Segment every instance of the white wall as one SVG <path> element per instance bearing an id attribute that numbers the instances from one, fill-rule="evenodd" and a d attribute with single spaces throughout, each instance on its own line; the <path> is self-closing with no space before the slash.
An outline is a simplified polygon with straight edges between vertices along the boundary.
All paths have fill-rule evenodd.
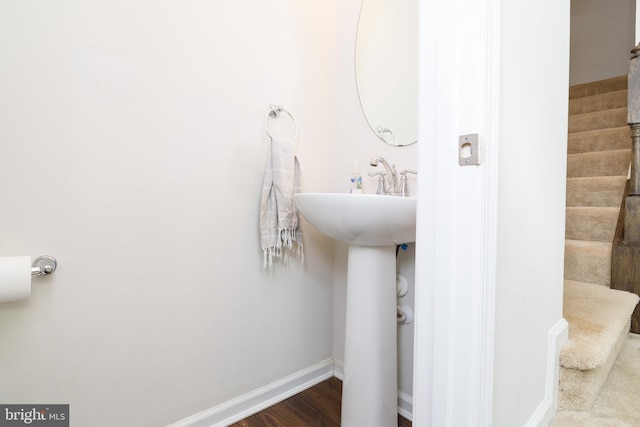
<path id="1" fill-rule="evenodd" d="M 305 191 L 325 191 L 337 188 L 329 177 L 340 165 L 333 153 L 333 140 L 339 140 L 363 157 L 383 150 L 376 144 L 365 150 L 366 123 L 346 136 L 335 125 L 336 2 L 259 1 L 211 2 L 196 0 L 187 2 L 123 1 L 104 2 L 24 0 L 0 4 L 0 201 L 0 256 L 52 254 L 60 266 L 53 276 L 35 281 L 31 300 L 0 305 L 0 400 L 4 403 L 70 403 L 72 425 L 163 425 L 211 407 L 333 356 L 333 243 L 306 227 L 306 265 L 263 271 L 257 224 L 260 191 L 267 147 L 262 121 L 270 103 L 281 103 L 293 113 L 300 129 L 299 148 Z M 351 93 L 339 99 L 348 101 L 357 107 Z"/>
<path id="2" fill-rule="evenodd" d="M 570 81 L 571 85 L 599 80 L 626 74 L 630 50 L 635 47 L 635 0 L 571 0 L 571 48 Z"/>
<path id="3" fill-rule="evenodd" d="M 569 1 L 516 2 L 503 0 L 501 4 L 500 39 L 500 65 L 499 164 L 498 175 L 496 295 L 493 427 L 524 426 L 546 399 L 549 341 L 549 334 L 562 318 L 562 308 L 567 120 L 569 33 Z"/>

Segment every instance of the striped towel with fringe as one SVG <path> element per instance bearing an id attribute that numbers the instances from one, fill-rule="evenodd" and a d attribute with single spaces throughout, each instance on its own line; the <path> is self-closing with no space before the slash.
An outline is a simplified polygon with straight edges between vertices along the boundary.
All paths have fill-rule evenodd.
<path id="1" fill-rule="evenodd" d="M 302 231 L 300 227 L 298 210 L 293 202 L 293 194 L 300 192 L 300 166 L 294 150 L 294 141 L 286 140 L 272 139 L 265 170 L 260 209 L 260 222 L 261 244 L 264 254 L 264 267 L 270 269 L 273 264 L 273 258 L 279 258 L 287 265 L 289 253 L 299 256 L 302 264 L 304 260 L 302 237 Z"/>

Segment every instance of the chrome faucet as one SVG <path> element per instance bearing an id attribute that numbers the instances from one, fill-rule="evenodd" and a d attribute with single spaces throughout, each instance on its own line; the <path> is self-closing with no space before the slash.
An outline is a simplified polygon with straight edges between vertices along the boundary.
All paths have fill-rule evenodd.
<path id="1" fill-rule="evenodd" d="M 383 194 L 395 194 L 398 181 L 395 165 L 390 165 L 383 157 L 377 156 L 370 159 L 370 165 L 376 167 L 377 167 L 379 163 L 382 163 L 386 171 L 386 183 L 385 180 L 385 174 L 380 175 L 380 181 L 382 184 L 382 186 L 379 185 L 377 194 L 381 194 L 379 192 L 381 186 Z M 370 176 L 375 176 L 377 173 L 369 173 Z"/>
<path id="2" fill-rule="evenodd" d="M 409 197 L 409 193 L 406 182 L 406 177 L 407 173 L 417 174 L 416 170 L 403 170 L 398 174 L 395 165 L 390 165 L 383 157 L 377 156 L 370 160 L 370 165 L 376 167 L 381 163 L 387 172 L 376 172 L 367 174 L 370 176 L 379 176 L 378 184 L 376 194 L 380 194 L 404 197 Z"/>

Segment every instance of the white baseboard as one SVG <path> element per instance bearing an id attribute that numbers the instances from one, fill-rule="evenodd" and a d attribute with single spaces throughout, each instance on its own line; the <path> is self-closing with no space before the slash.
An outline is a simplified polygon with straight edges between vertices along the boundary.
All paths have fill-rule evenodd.
<path id="1" fill-rule="evenodd" d="M 413 397 L 401 391 L 398 391 L 398 413 L 409 421 L 413 421 Z"/>
<path id="2" fill-rule="evenodd" d="M 398 413 L 409 421 L 413 421 L 413 397 L 399 390 L 398 391 Z M 343 369 L 343 365 L 339 363 L 335 363 L 334 374 L 335 377 L 343 381 L 344 374 Z"/>
<path id="3" fill-rule="evenodd" d="M 325 380 L 334 376 L 334 359 L 328 359 L 315 365 L 226 402 L 188 417 L 168 426 L 171 427 L 225 427 L 243 419 L 288 398 Z"/>
<path id="4" fill-rule="evenodd" d="M 334 364 L 334 376 L 340 380 L 343 381 L 344 379 L 344 372 L 342 363 L 336 362 Z"/>
<path id="5" fill-rule="evenodd" d="M 563 346 L 568 341 L 568 324 L 565 319 L 560 319 L 550 330 L 548 334 L 547 363 L 545 397 L 524 427 L 547 427 L 557 411 L 558 392 L 559 380 L 559 362 L 560 352 Z"/>

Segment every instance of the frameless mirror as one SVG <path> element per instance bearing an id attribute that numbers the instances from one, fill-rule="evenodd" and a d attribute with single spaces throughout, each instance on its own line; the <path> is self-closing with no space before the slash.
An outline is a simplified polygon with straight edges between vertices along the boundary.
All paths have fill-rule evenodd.
<path id="1" fill-rule="evenodd" d="M 418 57 L 418 0 L 363 0 L 357 29 L 355 67 L 358 92 L 363 112 L 370 127 L 381 140 L 393 146 L 405 146 L 417 142 Z"/>

